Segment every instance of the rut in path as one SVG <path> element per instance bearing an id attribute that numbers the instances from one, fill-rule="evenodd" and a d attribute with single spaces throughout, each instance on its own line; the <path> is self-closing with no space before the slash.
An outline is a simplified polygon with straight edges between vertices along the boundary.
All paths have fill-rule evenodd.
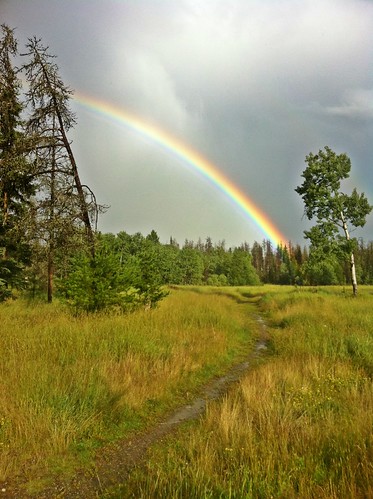
<path id="1" fill-rule="evenodd" d="M 226 374 L 211 381 L 202 389 L 200 395 L 190 403 L 179 408 L 164 420 L 149 430 L 133 437 L 120 440 L 102 449 L 96 459 L 94 468 L 78 472 L 72 480 L 55 482 L 54 486 L 36 495 L 27 495 L 19 488 L 7 487 L 6 491 L 0 494 L 0 498 L 15 498 L 19 499 L 34 498 L 43 499 L 62 498 L 66 499 L 81 498 L 89 499 L 98 497 L 110 488 L 125 482 L 131 470 L 146 459 L 146 454 L 151 445 L 161 441 L 165 437 L 172 433 L 181 423 L 198 418 L 205 411 L 207 403 L 221 397 L 227 393 L 232 384 L 240 380 L 250 367 L 254 359 L 267 349 L 267 337 L 265 324 L 261 316 L 256 316 L 257 321 L 260 325 L 260 337 L 256 343 L 254 348 L 243 362 L 233 366 Z"/>

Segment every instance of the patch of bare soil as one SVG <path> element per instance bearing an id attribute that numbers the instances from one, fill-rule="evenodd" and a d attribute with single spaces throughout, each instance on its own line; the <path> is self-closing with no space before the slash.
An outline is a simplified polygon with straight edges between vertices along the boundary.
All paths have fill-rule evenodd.
<path id="1" fill-rule="evenodd" d="M 73 479 L 67 481 L 61 480 L 56 480 L 53 486 L 40 493 L 31 495 L 25 493 L 21 486 L 15 486 L 10 483 L 0 484 L 0 499 L 11 498 L 27 499 L 31 498 L 46 499 L 53 499 L 62 498 L 66 499 L 81 498 L 88 499 L 100 497 L 108 489 L 125 482 L 132 469 L 146 460 L 147 451 L 153 444 L 158 443 L 171 434 L 183 423 L 198 418 L 205 410 L 207 403 L 217 399 L 226 394 L 231 386 L 238 381 L 247 372 L 254 360 L 266 350 L 268 340 L 264 320 L 258 316 L 257 320 L 261 327 L 261 334 L 253 349 L 244 361 L 232 367 L 225 375 L 215 378 L 202 388 L 199 396 L 190 403 L 179 408 L 155 426 L 147 431 L 116 442 L 100 449 L 92 469 L 79 471 Z"/>

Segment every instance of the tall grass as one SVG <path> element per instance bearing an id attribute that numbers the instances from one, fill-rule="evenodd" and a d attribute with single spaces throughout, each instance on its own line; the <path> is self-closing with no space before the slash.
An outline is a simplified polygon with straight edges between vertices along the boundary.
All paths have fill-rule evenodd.
<path id="1" fill-rule="evenodd" d="M 352 299 L 339 288 L 312 291 L 282 289 L 268 290 L 261 300 L 262 313 L 266 316 L 271 340 L 267 361 L 256 366 L 223 401 L 210 403 L 205 416 L 196 424 L 180 432 L 177 438 L 154 449 L 145 470 L 137 469 L 128 482 L 108 496 L 112 497 L 173 498 L 364 498 L 373 497 L 373 391 L 372 386 L 373 336 L 373 288 L 362 289 L 357 299 Z"/>
<path id="2" fill-rule="evenodd" d="M 65 473 L 91 458 L 95 448 L 108 441 L 151 423 L 160 415 L 186 398 L 206 379 L 224 369 L 244 350 L 248 350 L 253 334 L 247 309 L 227 296 L 199 295 L 190 291 L 174 291 L 154 310 L 134 313 L 128 316 L 108 316 L 104 315 L 73 317 L 59 305 L 40 304 L 34 307 L 21 300 L 0 305 L 1 332 L 0 339 L 0 480 L 13 479 L 18 474 L 23 474 L 22 480 L 32 484 L 36 477 L 47 476 L 56 471 Z M 42 486 L 44 482 L 36 480 L 32 487 Z"/>

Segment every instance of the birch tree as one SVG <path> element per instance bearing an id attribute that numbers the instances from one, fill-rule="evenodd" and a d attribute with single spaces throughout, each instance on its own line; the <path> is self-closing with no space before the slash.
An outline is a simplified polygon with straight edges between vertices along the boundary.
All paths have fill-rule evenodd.
<path id="1" fill-rule="evenodd" d="M 305 236 L 311 243 L 310 257 L 319 261 L 332 255 L 336 255 L 340 258 L 349 257 L 353 295 L 357 295 L 357 281 L 355 265 L 354 250 L 357 241 L 351 237 L 351 231 L 358 227 L 363 227 L 366 222 L 366 217 L 373 210 L 364 193 L 359 194 L 355 188 L 349 196 L 341 191 L 341 181 L 350 177 L 351 159 L 344 153 L 338 155 L 327 146 L 316 154 L 310 153 L 306 158 L 307 167 L 302 174 L 304 182 L 294 190 L 302 197 L 305 207 L 305 214 L 309 220 L 315 220 L 316 224 L 309 230 L 304 232 Z"/>

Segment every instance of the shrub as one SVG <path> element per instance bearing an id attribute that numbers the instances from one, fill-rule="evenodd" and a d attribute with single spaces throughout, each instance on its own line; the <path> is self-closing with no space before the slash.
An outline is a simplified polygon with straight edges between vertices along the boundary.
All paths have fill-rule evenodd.
<path id="1" fill-rule="evenodd" d="M 121 262 L 118 257 L 103 245 L 98 250 L 94 260 L 85 254 L 81 254 L 72 259 L 67 277 L 60 281 L 60 289 L 68 304 L 72 306 L 77 312 L 95 312 L 103 310 L 112 309 L 123 312 L 128 312 L 141 306 L 152 308 L 167 294 L 160 285 L 160 280 L 157 275 L 151 253 L 145 251 L 138 256 L 129 255 L 125 262 Z"/>

